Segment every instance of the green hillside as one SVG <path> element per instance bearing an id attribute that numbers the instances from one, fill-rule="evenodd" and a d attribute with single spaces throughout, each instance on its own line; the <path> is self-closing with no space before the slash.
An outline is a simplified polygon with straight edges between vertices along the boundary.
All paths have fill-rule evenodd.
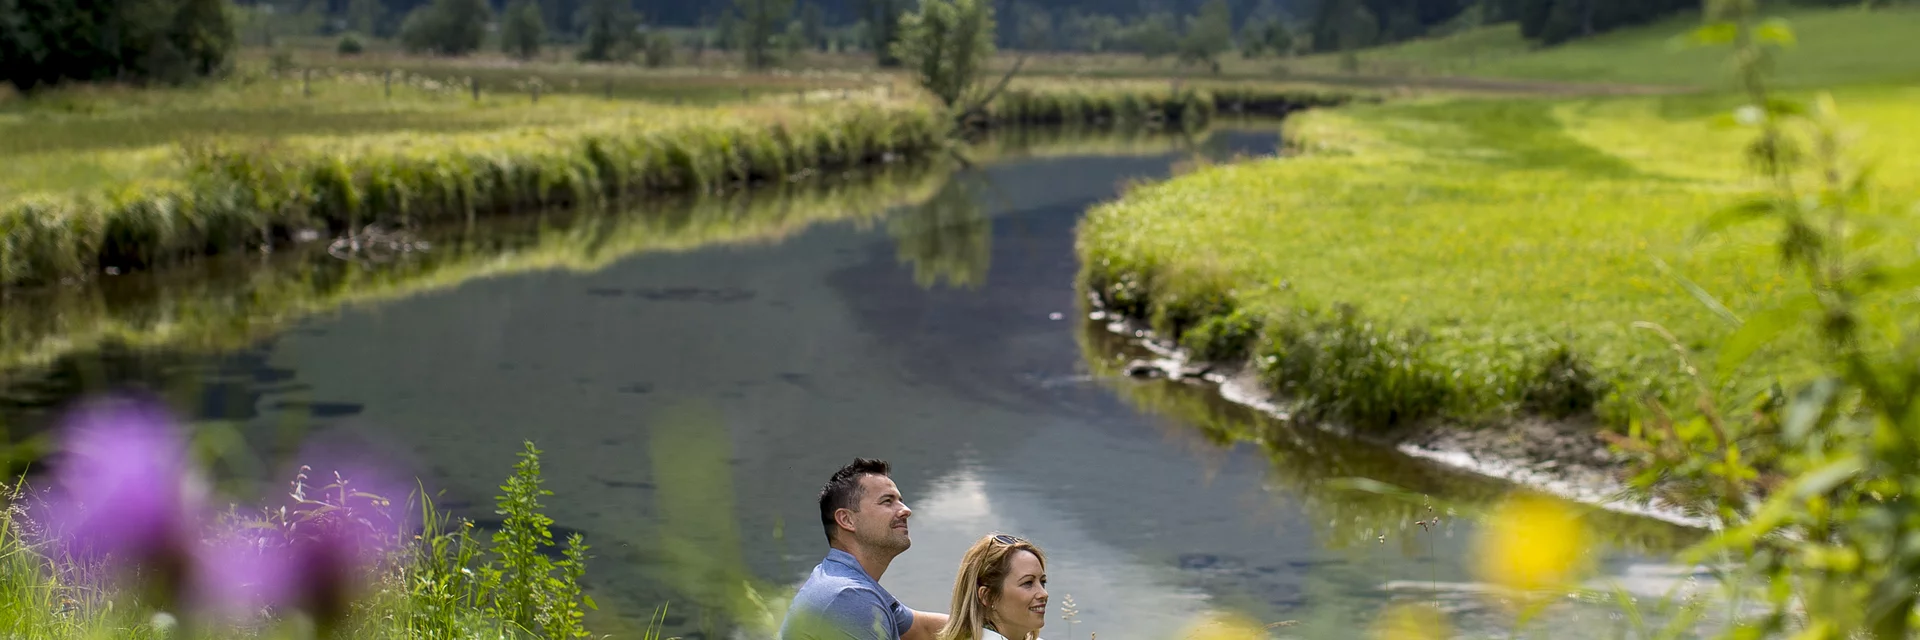
<path id="1" fill-rule="evenodd" d="M 1631 84 L 1700 86 L 1704 79 L 1728 78 L 1724 50 L 1686 49 L 1682 38 L 1698 24 L 1698 15 L 1688 15 L 1644 27 L 1625 29 L 1547 49 L 1538 49 L 1521 38 L 1516 24 L 1508 23 L 1469 30 L 1447 37 L 1413 41 L 1361 52 L 1362 70 L 1372 72 Z M 1790 21 L 1801 43 L 1779 61 L 1777 80 L 1781 87 L 1800 87 L 1920 82 L 1920 56 L 1912 53 L 1920 39 L 1920 8 L 1904 7 L 1865 11 L 1857 9 L 1785 11 L 1778 15 Z M 1299 59 L 1293 68 L 1302 71 L 1330 72 L 1339 69 L 1339 56 L 1325 55 Z"/>

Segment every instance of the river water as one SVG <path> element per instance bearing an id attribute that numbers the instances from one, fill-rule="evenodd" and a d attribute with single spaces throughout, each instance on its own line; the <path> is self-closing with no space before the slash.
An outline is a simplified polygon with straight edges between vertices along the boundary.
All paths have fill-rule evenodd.
<path id="1" fill-rule="evenodd" d="M 1163 178 L 1193 155 L 1271 154 L 1277 131 L 1257 128 L 1118 145 L 1006 153 L 968 170 L 913 178 L 926 202 L 786 228 L 745 242 L 690 242 L 565 269 L 468 269 L 475 275 L 293 315 L 224 302 L 242 310 L 193 341 L 220 349 L 109 340 L 9 374 L 7 415 L 28 426 L 80 392 L 138 383 L 172 390 L 178 408 L 240 435 L 235 475 L 274 479 L 301 441 L 358 442 L 442 492 L 439 505 L 491 525 L 491 501 L 525 439 L 539 446 L 557 529 L 583 534 L 594 547 L 587 581 L 601 609 L 588 619 L 602 632 L 632 635 L 665 603 L 667 634 L 690 638 L 749 637 L 826 551 L 814 500 L 825 477 L 856 456 L 885 458 L 912 509 L 913 548 L 893 563 L 882 582 L 910 607 L 944 610 L 960 552 L 981 534 L 1008 531 L 1031 539 L 1048 551 L 1054 603 L 1075 602 L 1074 621 L 1050 611 L 1047 637 L 1166 638 L 1210 612 L 1236 612 L 1311 637 L 1357 637 L 1359 625 L 1393 600 L 1435 601 L 1455 612 L 1454 625 L 1478 635 L 1503 635 L 1511 616 L 1459 594 L 1469 592 L 1472 525 L 1448 514 L 1431 533 L 1413 524 L 1461 504 L 1480 504 L 1507 488 L 1308 431 L 1260 444 L 1238 436 L 1272 429 L 1265 419 L 1189 384 L 1125 381 L 1098 365 L 1132 348 L 1087 318 L 1075 292 L 1074 226 L 1088 207 L 1115 197 L 1126 180 Z M 1633 574 L 1685 536 L 1657 523 L 1609 517 L 1599 552 L 1604 573 Z M 1413 501 L 1336 491 L 1332 480 L 1357 475 L 1430 495 Z M 1615 621 L 1603 606 L 1563 613 L 1564 620 Z M 533 255 L 533 249 L 503 245 L 501 255 Z"/>

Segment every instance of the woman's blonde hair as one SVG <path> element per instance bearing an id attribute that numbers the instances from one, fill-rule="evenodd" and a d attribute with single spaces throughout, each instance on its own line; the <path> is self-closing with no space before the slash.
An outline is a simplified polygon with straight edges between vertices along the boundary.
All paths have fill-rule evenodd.
<path id="1" fill-rule="evenodd" d="M 988 600 L 997 600 L 1001 597 L 1002 585 L 1010 570 L 1012 559 L 1016 551 L 1027 551 L 1033 554 L 1044 570 L 1046 562 L 1045 554 L 1030 542 L 1021 538 L 1004 534 L 993 534 L 984 537 L 971 546 L 962 558 L 952 596 L 949 621 L 936 635 L 937 640 L 978 640 L 987 622 L 988 605 L 977 594 L 979 586 L 988 588 Z M 1011 638 L 1008 640 L 1034 640 L 1031 638 Z"/>

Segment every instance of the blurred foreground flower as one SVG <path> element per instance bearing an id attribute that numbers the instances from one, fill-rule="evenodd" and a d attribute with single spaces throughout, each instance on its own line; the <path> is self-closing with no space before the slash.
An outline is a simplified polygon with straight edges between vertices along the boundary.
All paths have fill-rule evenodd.
<path id="1" fill-rule="evenodd" d="M 1183 640 L 1264 640 L 1269 635 L 1261 624 L 1249 618 L 1234 614 L 1212 613 L 1188 625 L 1178 636 Z"/>
<path id="2" fill-rule="evenodd" d="M 1528 495 L 1510 498 L 1495 508 L 1479 533 L 1476 552 L 1479 573 L 1482 580 L 1513 590 L 1528 591 L 1567 586 L 1586 569 L 1588 538 L 1577 513 L 1560 501 Z"/>
<path id="3" fill-rule="evenodd" d="M 97 560 L 110 555 L 127 564 L 115 565 L 142 574 L 143 582 L 163 597 L 175 594 L 185 581 L 192 552 L 207 514 L 207 485 L 195 471 L 179 428 L 156 403 L 124 398 L 108 398 L 89 402 L 72 413 L 63 427 L 63 458 L 55 469 L 55 490 L 42 520 L 62 549 L 73 558 Z"/>
<path id="4" fill-rule="evenodd" d="M 1429 604 L 1402 604 L 1390 607 L 1372 625 L 1369 637 L 1373 640 L 1442 640 L 1453 635 L 1447 618 Z"/>
<path id="5" fill-rule="evenodd" d="M 61 457 L 54 472 L 55 489 L 39 518 L 67 558 L 88 562 L 106 561 L 142 595 L 142 602 L 187 623 L 197 617 L 253 620 L 263 613 L 289 607 L 305 611 L 322 631 L 345 620 L 354 599 L 362 594 L 369 576 L 411 523 L 404 513 L 394 517 L 387 495 L 410 495 L 362 454 L 351 465 L 355 475 L 333 473 L 317 484 L 308 483 L 304 473 L 291 490 L 292 506 L 215 527 L 209 487 L 191 457 L 182 429 L 157 402 L 115 397 L 89 401 L 71 414 L 63 427 Z M 353 458 L 346 452 L 328 452 L 343 465 Z"/>

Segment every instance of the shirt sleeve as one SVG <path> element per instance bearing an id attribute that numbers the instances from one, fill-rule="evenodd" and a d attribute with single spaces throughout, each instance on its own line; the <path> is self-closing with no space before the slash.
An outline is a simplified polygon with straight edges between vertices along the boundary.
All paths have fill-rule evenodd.
<path id="1" fill-rule="evenodd" d="M 827 608 L 826 617 L 836 627 L 834 635 L 823 636 L 837 639 L 844 638 L 854 640 L 892 640 L 900 637 L 904 631 L 899 630 L 889 633 L 887 627 L 892 619 L 884 603 L 877 593 L 862 589 L 847 589 L 837 593 Z"/>
<path id="2" fill-rule="evenodd" d="M 915 610 L 897 603 L 894 606 L 897 612 L 896 621 L 896 637 L 905 637 L 910 630 L 914 622 Z"/>

